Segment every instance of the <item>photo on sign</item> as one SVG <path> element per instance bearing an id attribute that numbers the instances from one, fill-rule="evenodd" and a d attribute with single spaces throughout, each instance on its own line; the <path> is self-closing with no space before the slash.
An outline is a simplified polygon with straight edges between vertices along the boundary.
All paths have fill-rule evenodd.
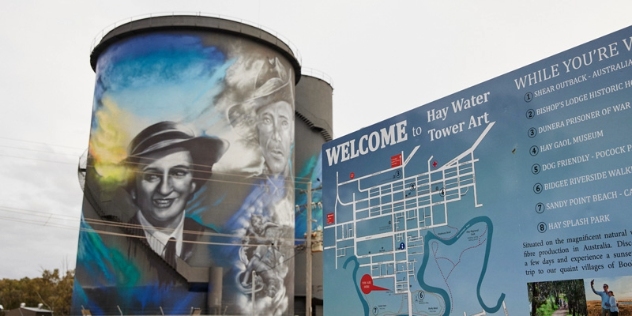
<path id="1" fill-rule="evenodd" d="M 587 312 L 586 298 L 584 288 L 584 281 L 580 278 L 575 280 L 570 280 L 527 283 L 530 307 L 530 315 L 534 316 L 539 315 L 588 315 Z"/>

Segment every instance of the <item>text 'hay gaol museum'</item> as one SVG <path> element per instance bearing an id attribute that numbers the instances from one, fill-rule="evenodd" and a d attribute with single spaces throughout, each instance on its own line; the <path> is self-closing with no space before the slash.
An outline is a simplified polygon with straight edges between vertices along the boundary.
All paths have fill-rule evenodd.
<path id="1" fill-rule="evenodd" d="M 302 76 L 300 61 L 288 44 L 264 30 L 238 22 L 214 17 L 181 15 L 152 17 L 128 22 L 109 31 L 93 49 L 90 62 L 96 74 L 89 150 L 73 300 L 73 314 L 166 314 L 259 315 L 292 315 L 305 313 L 305 296 L 312 287 L 316 304 L 322 306 L 322 257 L 315 253 L 314 284 L 306 291 L 306 260 L 311 263 L 311 249 L 302 248 L 304 233 L 322 226 L 320 149 L 323 143 L 332 139 L 332 86 L 318 77 Z M 307 228 L 308 210 L 313 212 L 312 226 Z"/>

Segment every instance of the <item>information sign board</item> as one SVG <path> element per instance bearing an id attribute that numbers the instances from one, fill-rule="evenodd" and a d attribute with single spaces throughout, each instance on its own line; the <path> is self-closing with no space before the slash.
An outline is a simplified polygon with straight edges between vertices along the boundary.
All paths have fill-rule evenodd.
<path id="1" fill-rule="evenodd" d="M 582 298 L 571 298 L 570 288 L 555 298 L 556 309 L 586 309 L 586 301 L 602 299 L 591 290 L 591 280 L 596 278 L 595 291 L 600 292 L 603 284 L 608 282 L 620 301 L 632 296 L 632 233 L 629 220 L 632 209 L 632 108 L 632 26 L 339 138 L 323 146 L 324 285 L 325 315 L 528 315 L 540 302 L 542 284 L 560 285 L 570 281 L 579 286 Z"/>

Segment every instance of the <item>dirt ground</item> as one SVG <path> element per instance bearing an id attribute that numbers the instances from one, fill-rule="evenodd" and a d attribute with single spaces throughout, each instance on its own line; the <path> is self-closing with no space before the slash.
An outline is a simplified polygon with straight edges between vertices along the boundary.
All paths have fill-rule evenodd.
<path id="1" fill-rule="evenodd" d="M 601 300 L 592 300 L 587 302 L 588 316 L 601 316 Z M 619 316 L 632 316 L 632 301 L 619 301 Z"/>

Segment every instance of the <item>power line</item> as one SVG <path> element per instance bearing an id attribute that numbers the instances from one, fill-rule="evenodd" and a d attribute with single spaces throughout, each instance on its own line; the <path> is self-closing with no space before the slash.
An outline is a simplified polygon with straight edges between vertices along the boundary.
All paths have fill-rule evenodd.
<path id="1" fill-rule="evenodd" d="M 37 216 L 52 216 L 69 219 L 70 220 L 79 220 L 80 218 L 72 216 L 65 215 L 52 213 L 50 212 L 45 212 L 26 209 L 20 208 L 1 205 L 0 206 L 0 211 L 11 212 L 16 213 L 20 213 L 28 215 Z"/>
<path id="2" fill-rule="evenodd" d="M 0 212 L 17 213 L 27 215 L 38 220 L 36 223 L 31 219 L 19 218 L 0 215 L 0 219 L 23 223 L 31 224 L 39 226 L 48 226 L 101 233 L 106 234 L 111 234 L 130 237 L 138 237 L 137 235 L 122 233 L 115 233 L 100 229 L 80 229 L 79 223 L 82 218 L 65 215 L 30 210 L 10 207 L 0 205 Z M 91 225 L 115 228 L 128 229 L 143 229 L 148 227 L 141 225 L 102 219 L 84 218 L 85 222 Z M 182 232 L 192 235 L 215 237 L 222 237 L 235 238 L 244 236 L 238 235 L 215 232 L 199 232 L 186 230 Z M 61 220 L 71 220 L 78 224 L 72 225 L 62 224 L 50 220 Z M 297 241 L 303 241 L 303 239 L 297 238 L 275 237 L 280 240 Z M 207 242 L 195 242 L 204 244 Z"/>
<path id="3" fill-rule="evenodd" d="M 53 144 L 49 144 L 44 142 L 34 141 L 19 139 L 4 137 L 0 137 L 0 139 L 3 139 L 12 141 L 30 143 L 37 144 L 55 147 L 60 147 L 72 149 L 85 150 L 85 148 L 79 148 L 70 146 Z"/>
<path id="4" fill-rule="evenodd" d="M 31 160 L 46 162 L 64 164 L 74 165 L 77 163 L 75 162 L 71 162 L 55 161 L 42 159 L 36 158 L 25 157 L 8 155 L 4 154 L 0 154 L 0 156 L 7 157 L 22 159 L 26 159 Z"/>
<path id="5" fill-rule="evenodd" d="M 231 175 L 244 177 L 244 178 L 257 180 L 258 179 L 264 180 L 268 177 L 265 175 L 244 175 L 239 172 L 232 173 L 228 172 L 209 171 L 215 165 L 203 164 L 192 164 L 192 166 L 197 167 L 192 169 L 191 171 L 197 173 L 211 173 L 221 175 Z M 62 153 L 46 150 L 41 150 L 17 147 L 4 145 L 0 145 L 2 147 L 51 154 L 67 156 L 74 156 L 77 160 L 82 154 L 76 155 L 72 153 Z M 69 164 L 73 165 L 78 163 L 76 161 L 57 161 L 37 158 L 0 154 L 0 156 L 8 157 L 12 158 L 25 159 L 45 162 L 65 164 Z M 15 138 L 0 137 L 2 139 L 19 142 L 30 143 L 48 146 L 61 147 L 85 151 L 87 149 L 61 145 L 54 145 L 46 143 L 27 140 L 13 139 Z M 130 165 L 139 167 L 147 164 L 124 162 L 126 163 L 118 162 L 116 163 L 111 163 L 111 165 L 118 165 L 122 167 L 130 166 Z M 156 158 L 151 158 L 131 155 L 125 158 L 127 159 L 132 158 L 142 158 L 149 161 L 156 160 Z M 252 182 L 246 181 L 231 181 L 223 180 L 224 183 L 235 183 L 239 184 L 242 183 L 249 184 Z M 295 181 L 295 183 L 307 183 L 307 181 Z M 197 180 L 205 180 L 202 178 L 194 178 Z M 87 167 L 94 167 L 94 165 L 87 165 Z"/>
<path id="6" fill-rule="evenodd" d="M 2 139 L 20 143 L 36 144 L 48 147 L 44 149 L 18 147 L 5 144 L 0 145 L 0 147 L 14 149 L 10 154 L 4 153 L 0 154 L 0 157 L 4 157 L 30 160 L 62 164 L 68 164 L 72 165 L 77 163 L 75 159 L 79 158 L 77 153 L 70 153 L 58 152 L 54 150 L 48 149 L 48 148 L 52 148 L 57 147 L 76 150 L 80 150 L 84 151 L 85 149 L 62 145 L 56 145 L 50 144 L 43 142 L 31 141 L 5 137 L 0 137 Z M 38 157 L 29 157 L 12 155 L 17 152 L 15 150 L 22 151 L 36 152 L 51 155 L 65 156 L 65 157 L 69 158 L 69 161 L 63 161 L 43 159 Z M 70 157 L 74 157 L 76 158 L 70 161 Z"/>
<path id="7" fill-rule="evenodd" d="M 71 156 L 74 158 L 76 158 L 76 154 L 74 153 L 61 153 L 53 151 L 47 150 L 41 150 L 29 148 L 17 147 L 4 145 L 0 145 L 0 147 L 15 149 L 29 151 L 42 153 L 53 154 L 58 155 Z"/>

